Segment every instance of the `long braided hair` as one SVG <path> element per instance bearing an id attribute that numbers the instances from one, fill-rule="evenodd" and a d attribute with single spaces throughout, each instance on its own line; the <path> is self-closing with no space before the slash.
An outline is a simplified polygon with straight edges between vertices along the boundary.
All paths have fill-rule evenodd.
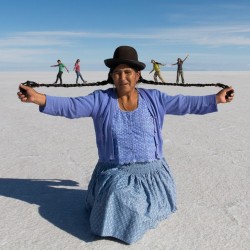
<path id="1" fill-rule="evenodd" d="M 71 84 L 55 84 L 57 83 L 51 84 L 39 83 L 32 81 L 28 80 L 22 84 L 26 86 L 34 88 L 39 87 L 62 87 L 66 88 L 73 87 L 102 86 L 109 84 L 114 84 L 111 74 L 113 71 L 113 69 L 110 69 L 107 80 L 99 81 L 91 83 L 85 83 L 79 84 L 81 83 Z M 227 88 L 230 86 L 220 83 L 187 83 L 183 84 L 175 83 L 155 82 L 157 81 L 148 80 L 144 79 L 140 74 L 140 77 L 138 81 L 138 83 L 150 84 L 155 85 L 175 86 L 188 87 L 200 87 L 213 86 L 223 88 Z M 135 69 L 133 70 L 137 71 L 139 70 Z"/>
<path id="2" fill-rule="evenodd" d="M 23 83 L 22 84 L 26 86 L 34 88 L 39 87 L 62 87 L 66 88 L 73 87 L 102 86 L 109 84 L 114 84 L 113 80 L 111 76 L 112 73 L 114 69 L 110 69 L 107 80 L 94 82 L 95 83 L 86 83 L 78 84 L 80 83 L 72 84 L 53 84 L 37 83 L 33 81 L 29 81 L 29 80 Z M 188 83 L 184 84 L 159 82 L 157 82 L 150 80 L 148 80 L 144 79 L 140 74 L 140 77 L 138 81 L 138 83 L 150 84 L 155 85 L 175 86 L 186 87 L 205 87 L 210 86 L 219 87 L 223 89 L 227 88 L 230 86 L 220 83 Z M 234 92 L 232 91 L 228 91 L 226 97 L 227 98 Z M 131 66 L 130 67 L 134 68 L 134 70 L 138 72 L 139 70 Z"/>

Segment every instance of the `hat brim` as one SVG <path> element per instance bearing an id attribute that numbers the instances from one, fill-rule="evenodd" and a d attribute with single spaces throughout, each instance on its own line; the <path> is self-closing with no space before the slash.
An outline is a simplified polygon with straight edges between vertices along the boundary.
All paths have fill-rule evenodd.
<path id="1" fill-rule="evenodd" d="M 139 70 L 143 70 L 146 66 L 144 63 L 137 61 L 130 60 L 124 59 L 115 59 L 112 58 L 104 60 L 105 65 L 110 68 L 113 68 L 119 65 L 120 64 L 126 64 L 135 68 Z"/>

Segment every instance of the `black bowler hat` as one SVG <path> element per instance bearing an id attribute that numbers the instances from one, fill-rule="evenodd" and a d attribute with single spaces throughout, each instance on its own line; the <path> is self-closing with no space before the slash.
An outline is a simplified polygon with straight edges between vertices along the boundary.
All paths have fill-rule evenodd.
<path id="1" fill-rule="evenodd" d="M 139 61 L 138 60 L 138 55 L 136 51 L 133 47 L 127 46 L 121 46 L 117 48 L 116 49 L 114 53 L 113 58 L 108 59 L 104 60 L 105 65 L 110 68 L 114 68 L 120 64 L 126 64 L 133 67 L 138 70 L 143 70 L 146 66 L 145 64 Z"/>

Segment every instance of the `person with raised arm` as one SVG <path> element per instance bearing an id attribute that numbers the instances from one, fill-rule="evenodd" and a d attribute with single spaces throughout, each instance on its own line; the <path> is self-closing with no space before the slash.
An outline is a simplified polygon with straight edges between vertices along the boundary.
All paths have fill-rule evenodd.
<path id="1" fill-rule="evenodd" d="M 177 71 L 176 82 L 178 85 L 179 81 L 179 77 L 181 77 L 182 83 L 183 85 L 185 82 L 184 78 L 183 65 L 184 61 L 188 58 L 189 54 L 187 54 L 187 55 L 183 60 L 180 58 L 178 58 L 176 63 L 170 65 L 177 65 Z"/>

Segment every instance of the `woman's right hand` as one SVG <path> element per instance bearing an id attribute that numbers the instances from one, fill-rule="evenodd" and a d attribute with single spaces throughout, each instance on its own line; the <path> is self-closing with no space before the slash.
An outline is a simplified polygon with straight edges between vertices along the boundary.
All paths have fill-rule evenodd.
<path id="1" fill-rule="evenodd" d="M 46 104 L 46 95 L 40 93 L 35 91 L 33 88 L 26 86 L 22 84 L 19 85 L 19 90 L 21 90 L 17 93 L 19 100 L 20 98 L 21 102 L 30 103 L 34 103 L 38 105 L 43 106 Z"/>

